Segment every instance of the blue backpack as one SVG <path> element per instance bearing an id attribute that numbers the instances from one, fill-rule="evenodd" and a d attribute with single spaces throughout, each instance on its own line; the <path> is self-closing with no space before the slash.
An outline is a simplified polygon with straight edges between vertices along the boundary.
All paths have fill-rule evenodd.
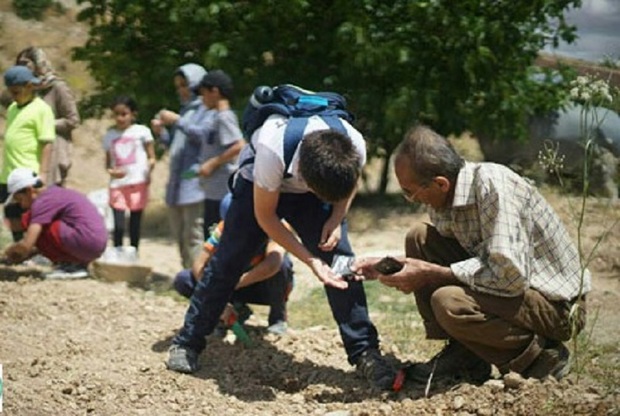
<path id="1" fill-rule="evenodd" d="M 346 99 L 339 94 L 331 92 L 312 92 L 293 85 L 286 84 L 274 87 L 262 86 L 257 87 L 251 96 L 242 116 L 242 129 L 245 137 L 251 144 L 251 138 L 256 129 L 260 128 L 267 118 L 275 113 L 290 118 L 284 134 L 283 149 L 285 168 L 285 177 L 291 176 L 287 172 L 296 149 L 303 136 L 309 117 L 318 115 L 329 127 L 349 137 L 341 118 L 351 123 L 355 117 L 346 110 Z"/>

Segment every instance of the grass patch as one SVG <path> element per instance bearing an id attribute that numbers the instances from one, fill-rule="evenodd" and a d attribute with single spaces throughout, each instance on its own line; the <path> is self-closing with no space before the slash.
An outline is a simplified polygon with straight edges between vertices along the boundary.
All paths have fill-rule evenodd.
<path id="1" fill-rule="evenodd" d="M 402 353 L 408 355 L 415 354 L 419 344 L 425 337 L 421 320 L 416 308 L 413 295 L 404 295 L 377 282 L 364 282 L 367 297 L 369 312 L 372 321 L 377 328 L 382 343 L 391 347 L 395 347 Z M 302 299 L 293 302 L 289 302 L 288 311 L 290 325 L 295 328 L 302 329 L 322 325 L 328 327 L 335 327 L 335 322 L 332 317 L 328 302 L 323 288 L 314 288 Z"/>
<path id="2" fill-rule="evenodd" d="M 618 373 L 620 370 L 620 359 L 618 344 L 597 344 L 586 340 L 582 333 L 577 337 L 580 344 L 580 359 L 583 363 L 582 374 L 593 379 L 606 390 L 603 394 L 612 394 L 616 391 L 618 384 Z"/>

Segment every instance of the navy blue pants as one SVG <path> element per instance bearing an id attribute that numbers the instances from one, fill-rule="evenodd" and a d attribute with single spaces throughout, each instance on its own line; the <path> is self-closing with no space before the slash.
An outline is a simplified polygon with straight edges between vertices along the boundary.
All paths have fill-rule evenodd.
<path id="1" fill-rule="evenodd" d="M 286 303 L 289 294 L 293 286 L 293 267 L 292 262 L 288 254 L 285 254 L 279 270 L 276 274 L 265 280 L 234 291 L 231 295 L 229 302 L 233 303 L 249 303 L 269 306 L 270 310 L 268 320 L 269 326 L 281 321 L 286 321 Z M 178 293 L 190 299 L 198 282 L 193 277 L 190 269 L 184 269 L 175 276 L 174 283 L 174 287 Z"/>
<path id="2" fill-rule="evenodd" d="M 205 199 L 204 203 L 203 224 L 203 234 L 206 240 L 210 234 L 210 228 L 218 224 L 221 219 L 220 216 L 220 208 L 221 200 L 215 200 Z"/>
<path id="3" fill-rule="evenodd" d="M 241 275 L 249 264 L 252 256 L 267 241 L 267 236 L 255 219 L 253 205 L 253 183 L 242 178 L 237 178 L 232 201 L 225 219 L 226 226 L 217 250 L 205 269 L 203 278 L 196 287 L 190 300 L 190 305 L 186 314 L 183 328 L 173 340 L 173 344 L 185 346 L 199 353 L 206 347 L 205 337 L 212 332 Z M 355 364 L 360 354 L 367 349 L 378 347 L 378 338 L 376 329 L 369 318 L 365 293 L 361 282 L 349 282 L 348 288 L 344 290 L 330 287 L 325 288 L 332 314 L 338 326 L 348 358 L 349 363 Z M 343 222 L 341 240 L 332 252 L 324 252 L 318 249 L 323 225 L 331 214 L 331 206 L 322 202 L 312 193 L 296 194 L 283 192 L 279 198 L 277 213 L 280 218 L 284 218 L 295 230 L 305 246 L 315 255 L 330 265 L 334 254 L 353 255 L 348 239 L 346 222 Z"/>

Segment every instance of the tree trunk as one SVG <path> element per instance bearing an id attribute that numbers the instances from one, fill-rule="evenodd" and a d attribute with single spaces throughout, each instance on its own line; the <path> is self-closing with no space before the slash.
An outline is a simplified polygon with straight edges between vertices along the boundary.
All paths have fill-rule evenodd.
<path id="1" fill-rule="evenodd" d="M 383 159 L 383 165 L 381 170 L 381 174 L 380 181 L 378 189 L 378 194 L 382 195 L 386 194 L 389 181 L 390 164 L 390 160 L 392 152 L 388 153 Z"/>

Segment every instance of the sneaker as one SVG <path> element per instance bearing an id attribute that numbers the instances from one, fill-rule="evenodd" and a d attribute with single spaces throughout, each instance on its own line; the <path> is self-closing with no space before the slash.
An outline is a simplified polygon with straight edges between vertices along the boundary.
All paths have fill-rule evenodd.
<path id="1" fill-rule="evenodd" d="M 89 272 L 84 265 L 74 264 L 61 264 L 54 269 L 50 272 L 44 274 L 45 279 L 56 280 L 61 280 L 76 279 L 85 278 L 89 276 Z"/>
<path id="2" fill-rule="evenodd" d="M 47 266 L 51 266 L 52 264 L 51 260 L 39 254 L 38 254 L 28 259 L 21 263 L 21 265 L 29 267 Z"/>
<path id="3" fill-rule="evenodd" d="M 397 372 L 381 355 L 377 349 L 371 348 L 363 352 L 357 362 L 356 365 L 357 372 L 367 379 L 373 388 L 384 390 L 392 390 Z"/>
<path id="4" fill-rule="evenodd" d="M 557 381 L 561 379 L 569 373 L 570 369 L 570 352 L 563 343 L 559 343 L 558 345 L 552 348 L 545 348 L 534 361 L 522 374 L 524 378 L 531 378 L 542 379 L 552 375 Z"/>
<path id="5" fill-rule="evenodd" d="M 421 383 L 427 383 L 431 378 L 437 381 L 447 380 L 454 381 L 467 381 L 477 383 L 482 383 L 491 378 L 491 365 L 480 358 L 456 341 L 449 341 L 443 349 L 426 363 L 415 363 L 408 366 L 405 369 L 406 378 Z"/>
<path id="6" fill-rule="evenodd" d="M 282 335 L 286 334 L 288 327 L 287 322 L 285 321 L 279 321 L 267 327 L 267 332 L 277 335 Z"/>
<path id="7" fill-rule="evenodd" d="M 213 331 L 213 334 L 215 337 L 223 339 L 227 336 L 228 328 L 228 327 L 224 322 L 220 321 L 216 326 Z"/>
<path id="8" fill-rule="evenodd" d="M 173 345 L 169 348 L 169 356 L 166 365 L 169 370 L 175 371 L 181 373 L 186 373 L 188 374 L 196 372 L 199 368 L 198 359 L 198 353 L 191 349 L 180 345 Z"/>

